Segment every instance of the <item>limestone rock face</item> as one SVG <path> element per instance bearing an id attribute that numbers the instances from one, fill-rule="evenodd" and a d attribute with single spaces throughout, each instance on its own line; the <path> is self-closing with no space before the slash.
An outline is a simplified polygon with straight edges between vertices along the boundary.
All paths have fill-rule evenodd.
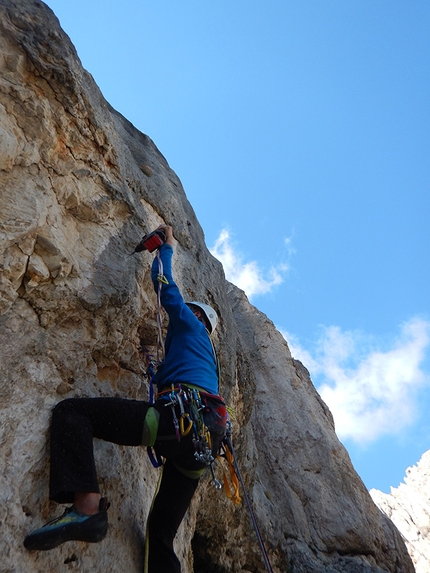
<path id="1" fill-rule="evenodd" d="M 389 495 L 373 488 L 370 493 L 374 501 L 381 511 L 391 519 L 401 533 L 404 539 L 415 566 L 416 573 L 430 573 L 430 501 L 429 497 L 430 487 L 430 450 L 425 453 L 416 465 L 407 469 L 404 481 L 398 488 L 392 488 Z"/>
<path id="2" fill-rule="evenodd" d="M 173 225 L 177 244 L 173 271 L 184 296 L 210 302 L 222 317 L 215 337 L 223 372 L 221 391 L 236 411 L 233 437 L 242 474 L 276 573 L 383 573 L 412 573 L 413 566 L 399 532 L 375 506 L 336 436 L 331 414 L 315 390 L 305 367 L 291 357 L 287 344 L 267 318 L 249 303 L 242 291 L 225 281 L 221 265 L 207 252 L 202 231 L 178 179 L 152 141 L 107 104 L 93 80 L 83 68 L 71 42 L 48 7 L 37 0 L 0 0 L 0 369 L 1 571 L 11 573 L 62 571 L 130 573 L 142 571 L 145 522 L 158 477 L 142 448 L 130 448 L 94 441 L 101 489 L 111 500 L 109 536 L 100 544 L 69 543 L 49 552 L 27 552 L 21 543 L 26 534 L 62 510 L 48 500 L 48 431 L 51 406 L 67 396 L 117 396 L 146 399 L 147 389 L 141 343 L 154 352 L 156 327 L 156 299 L 150 280 L 151 254 L 128 256 L 143 235 L 164 222 Z M 222 493 L 215 491 L 208 476 L 202 483 L 178 535 L 177 546 L 184 573 L 265 571 L 246 506 L 234 507 Z"/>

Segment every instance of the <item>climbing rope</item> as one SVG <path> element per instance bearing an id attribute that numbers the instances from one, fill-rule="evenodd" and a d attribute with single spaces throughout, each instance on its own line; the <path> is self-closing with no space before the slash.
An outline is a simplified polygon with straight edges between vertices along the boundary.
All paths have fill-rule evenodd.
<path id="1" fill-rule="evenodd" d="M 156 354 L 156 359 L 154 360 L 152 356 L 142 344 L 142 350 L 144 354 L 147 368 L 146 371 L 146 377 L 148 378 L 150 389 L 150 403 L 153 404 L 155 400 L 154 391 L 154 380 L 157 369 L 164 359 L 165 351 L 162 329 L 162 322 L 163 318 L 162 316 L 161 293 L 162 284 L 169 284 L 163 273 L 163 264 L 158 250 L 157 252 L 158 266 L 158 272 L 157 277 L 158 281 L 157 298 L 157 331 Z"/>
<path id="2" fill-rule="evenodd" d="M 156 368 L 157 364 L 153 360 L 151 355 L 147 352 L 146 348 L 142 344 L 142 349 L 145 356 L 145 360 L 147 365 L 146 373 L 149 383 L 149 403 L 154 404 L 155 399 L 154 392 Z M 153 451 L 152 447 L 148 446 L 147 451 L 149 458 L 154 468 L 158 468 L 163 465 L 163 461 L 161 457 Z"/>
<path id="3" fill-rule="evenodd" d="M 236 454 L 233 447 L 231 439 L 231 424 L 229 421 L 228 423 L 226 435 L 224 439 L 228 447 L 231 452 L 234 464 L 234 468 L 241 485 L 253 525 L 260 547 L 266 569 L 269 573 L 273 573 L 273 572 L 260 530 L 256 518 L 250 499 L 246 490 L 244 482 L 238 464 Z"/>
<path id="4" fill-rule="evenodd" d="M 163 273 L 163 265 L 159 250 L 157 250 L 158 272 L 157 279 L 158 279 L 157 302 L 157 362 L 160 363 L 163 361 L 165 353 L 164 342 L 162 332 L 162 315 L 161 294 L 162 284 L 168 284 L 167 280 Z"/>
<path id="5" fill-rule="evenodd" d="M 157 332 L 156 355 L 156 360 L 154 361 L 152 356 L 149 354 L 143 345 L 142 348 L 144 354 L 147 367 L 146 374 L 149 384 L 149 403 L 154 404 L 156 398 L 155 383 L 155 379 L 156 371 L 159 366 L 164 360 L 165 352 L 164 342 L 162 332 L 162 317 L 161 292 L 162 284 L 169 284 L 163 272 L 163 266 L 159 250 L 157 250 L 158 269 L 157 280 L 158 278 L 157 301 Z M 148 455 L 152 464 L 156 468 L 163 466 L 163 460 L 149 445 L 147 448 Z"/>

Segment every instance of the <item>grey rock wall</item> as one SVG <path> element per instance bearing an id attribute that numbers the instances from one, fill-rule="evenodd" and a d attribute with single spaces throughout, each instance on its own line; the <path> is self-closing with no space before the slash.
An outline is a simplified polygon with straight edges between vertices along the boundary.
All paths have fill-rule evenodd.
<path id="1" fill-rule="evenodd" d="M 305 367 L 291 357 L 288 346 L 269 320 L 251 305 L 241 291 L 225 281 L 221 265 L 207 252 L 202 231 L 179 180 L 153 142 L 107 104 L 90 75 L 82 67 L 74 48 L 48 6 L 36 0 L 0 0 L 0 424 L 0 532 L 1 572 L 22 573 L 55 571 L 104 572 L 141 572 L 145 522 L 158 477 L 143 450 L 94 442 L 101 488 L 111 501 L 109 536 L 100 544 L 69 543 L 47 553 L 29 553 L 21 546 L 24 535 L 47 520 L 58 508 L 48 500 L 48 452 L 47 435 L 51 407 L 66 396 L 118 396 L 143 399 L 147 397 L 141 341 L 152 350 L 155 343 L 156 302 L 149 277 L 151 254 L 127 257 L 142 236 L 163 222 L 173 225 L 177 242 L 174 273 L 185 296 L 211 302 L 222 316 L 216 339 L 223 370 L 222 393 L 235 409 L 234 440 L 241 469 L 276 573 L 352 573 L 413 572 L 413 566 L 401 537 L 390 521 L 376 508 L 336 436 L 331 414 L 315 390 Z M 178 535 L 177 545 L 185 573 L 265 571 L 246 507 L 235 507 L 205 478 Z"/>

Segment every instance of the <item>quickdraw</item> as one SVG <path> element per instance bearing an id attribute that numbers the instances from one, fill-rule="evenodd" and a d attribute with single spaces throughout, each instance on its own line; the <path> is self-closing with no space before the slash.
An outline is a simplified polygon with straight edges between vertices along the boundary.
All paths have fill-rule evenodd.
<path id="1" fill-rule="evenodd" d="M 178 393 L 178 401 L 180 408 L 180 413 L 181 411 L 179 422 L 181 435 L 184 436 L 188 435 L 193 428 L 193 421 L 190 416 L 190 415 L 185 409 L 183 401 L 183 397 Z M 187 422 L 187 426 L 185 428 L 185 421 Z"/>

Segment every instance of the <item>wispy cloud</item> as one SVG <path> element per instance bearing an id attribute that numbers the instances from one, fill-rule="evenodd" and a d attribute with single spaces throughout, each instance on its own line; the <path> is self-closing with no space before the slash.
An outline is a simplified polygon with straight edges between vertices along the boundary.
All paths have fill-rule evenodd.
<path id="1" fill-rule="evenodd" d="M 418 390 L 429 382 L 429 375 L 423 371 L 422 367 L 430 340 L 430 323 L 419 318 L 414 318 L 402 325 L 400 334 L 389 347 L 382 350 L 375 345 L 375 341 L 369 337 L 357 332 L 344 332 L 338 327 L 332 326 L 324 329 L 315 349 L 311 351 L 303 349 L 294 336 L 284 333 L 293 355 L 304 363 L 310 371 L 319 392 L 333 414 L 335 420 L 337 433 L 341 439 L 350 439 L 363 444 L 373 441 L 384 435 L 397 435 L 416 419 L 418 407 Z"/>
<path id="2" fill-rule="evenodd" d="M 223 228 L 214 246 L 210 251 L 223 265 L 226 277 L 230 281 L 246 292 L 247 295 L 250 299 L 255 296 L 269 293 L 273 288 L 282 283 L 289 268 L 286 263 L 279 263 L 276 268 L 272 266 L 268 271 L 263 270 L 256 261 L 244 262 L 242 254 L 235 249 L 232 244 L 229 232 Z M 291 244 L 291 239 L 286 238 L 285 242 L 289 255 L 293 254 L 294 250 Z"/>

